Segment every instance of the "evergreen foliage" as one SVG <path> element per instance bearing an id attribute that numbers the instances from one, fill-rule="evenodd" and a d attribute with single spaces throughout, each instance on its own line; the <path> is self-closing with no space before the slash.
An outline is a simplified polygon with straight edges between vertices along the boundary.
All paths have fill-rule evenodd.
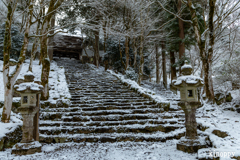
<path id="1" fill-rule="evenodd" d="M 21 48 L 23 44 L 23 40 L 24 38 L 23 34 L 20 33 L 18 27 L 14 25 L 12 25 L 11 32 L 11 51 L 10 58 L 17 60 L 18 60 L 20 54 Z M 0 60 L 3 60 L 3 47 L 5 31 L 5 23 L 0 26 Z"/>
<path id="2" fill-rule="evenodd" d="M 129 67 L 128 67 L 126 71 L 126 73 L 125 77 L 129 79 L 133 80 L 137 82 L 138 78 L 138 75 L 134 69 L 135 68 Z"/>

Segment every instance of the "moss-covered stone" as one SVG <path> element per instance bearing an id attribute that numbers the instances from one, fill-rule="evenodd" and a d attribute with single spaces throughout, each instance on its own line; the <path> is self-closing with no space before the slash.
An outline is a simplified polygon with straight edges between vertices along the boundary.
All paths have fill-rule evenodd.
<path id="1" fill-rule="evenodd" d="M 12 104 L 12 110 L 14 113 L 18 113 L 18 108 L 22 106 L 21 105 L 20 101 L 14 101 Z"/>
<path id="2" fill-rule="evenodd" d="M 214 130 L 212 133 L 219 137 L 224 138 L 230 135 L 227 134 L 227 132 L 225 132 L 218 130 Z"/>
<path id="3" fill-rule="evenodd" d="M 226 102 L 232 102 L 232 98 L 233 99 L 230 92 L 226 95 Z"/>
<path id="4" fill-rule="evenodd" d="M 22 131 L 21 126 L 18 126 L 13 132 L 6 134 L 7 135 L 3 137 L 0 141 L 0 149 L 1 151 L 5 149 L 6 148 L 12 148 L 15 144 L 20 142 L 22 138 Z"/>
<path id="5" fill-rule="evenodd" d="M 197 153 L 199 149 L 206 148 L 207 148 L 206 144 L 201 144 L 200 142 L 193 140 L 188 140 L 184 141 L 180 141 L 178 144 L 177 142 L 177 149 L 187 153 Z"/>

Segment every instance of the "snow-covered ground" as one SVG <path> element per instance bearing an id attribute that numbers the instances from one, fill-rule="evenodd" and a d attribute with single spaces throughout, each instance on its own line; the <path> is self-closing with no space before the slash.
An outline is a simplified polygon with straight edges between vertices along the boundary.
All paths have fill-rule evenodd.
<path id="1" fill-rule="evenodd" d="M 164 143 L 153 143 L 147 142 L 135 143 L 131 142 L 111 143 L 72 143 L 54 144 L 44 145 L 42 149 L 44 151 L 41 153 L 37 153 L 32 155 L 24 156 L 17 156 L 11 155 L 11 150 L 9 149 L 4 152 L 0 152 L 0 159 L 3 160 L 7 159 L 20 160 L 24 160 L 28 159 L 35 160 L 91 160 L 192 160 L 196 159 L 196 154 L 187 154 L 183 152 L 176 150 L 176 140 L 166 142 Z"/>

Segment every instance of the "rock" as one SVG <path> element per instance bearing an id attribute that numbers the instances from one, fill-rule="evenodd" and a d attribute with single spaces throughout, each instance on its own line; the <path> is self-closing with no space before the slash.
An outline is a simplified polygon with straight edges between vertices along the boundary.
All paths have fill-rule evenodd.
<path id="1" fill-rule="evenodd" d="M 15 145 L 14 146 L 12 150 L 12 154 L 21 155 L 26 155 L 33 154 L 39 152 L 41 152 L 42 145 L 37 141 L 33 141 L 35 142 L 27 143 L 18 143 Z"/>
<path id="2" fill-rule="evenodd" d="M 18 110 L 18 109 L 21 105 L 20 101 L 15 101 L 13 102 L 12 103 L 12 111 L 15 113 L 19 113 Z"/>
<path id="3" fill-rule="evenodd" d="M 199 149 L 206 148 L 207 148 L 206 144 L 203 144 L 201 143 L 197 140 L 192 140 L 188 139 L 190 140 L 185 140 L 181 141 L 178 143 L 177 144 L 177 149 L 187 153 L 197 153 Z"/>
<path id="4" fill-rule="evenodd" d="M 0 151 L 4 150 L 6 148 L 11 148 L 17 143 L 21 141 L 22 135 L 22 131 L 21 127 L 23 126 L 18 126 L 13 132 L 5 134 L 7 135 L 3 137 L 0 141 Z"/>
<path id="5" fill-rule="evenodd" d="M 225 132 L 218 130 L 215 129 L 212 133 L 219 137 L 224 138 L 230 135 L 227 134 L 227 132 Z"/>
<path id="6" fill-rule="evenodd" d="M 225 102 L 225 97 L 223 93 L 216 93 L 215 96 L 215 101 L 217 105 L 220 105 Z"/>
<path id="7" fill-rule="evenodd" d="M 4 136 L 1 140 L 0 138 L 0 151 L 2 151 L 4 147 L 4 142 L 5 138 Z"/>
<path id="8" fill-rule="evenodd" d="M 232 102 L 232 98 L 233 99 L 230 92 L 228 92 L 228 94 L 226 96 L 226 102 Z"/>
<path id="9" fill-rule="evenodd" d="M 237 108 L 236 110 L 239 114 L 240 112 L 240 108 Z"/>

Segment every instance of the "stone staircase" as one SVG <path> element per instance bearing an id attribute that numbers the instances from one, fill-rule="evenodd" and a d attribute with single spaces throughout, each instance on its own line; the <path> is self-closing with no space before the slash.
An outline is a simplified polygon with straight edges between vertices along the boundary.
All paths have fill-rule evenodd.
<path id="1" fill-rule="evenodd" d="M 58 65 L 64 66 L 69 89 L 72 97 L 71 100 L 71 106 L 67 108 L 50 106 L 41 109 L 40 132 L 40 142 L 47 143 L 80 142 L 109 142 L 132 141 L 138 142 L 141 141 L 159 141 L 163 142 L 172 139 L 178 139 L 185 135 L 184 120 L 184 114 L 177 105 L 177 102 L 172 101 L 170 107 L 167 112 L 162 107 L 170 104 L 162 103 L 157 104 L 154 102 L 141 96 L 121 83 L 117 78 L 101 69 L 94 69 L 90 65 L 82 64 L 75 60 L 65 60 L 57 60 Z"/>

